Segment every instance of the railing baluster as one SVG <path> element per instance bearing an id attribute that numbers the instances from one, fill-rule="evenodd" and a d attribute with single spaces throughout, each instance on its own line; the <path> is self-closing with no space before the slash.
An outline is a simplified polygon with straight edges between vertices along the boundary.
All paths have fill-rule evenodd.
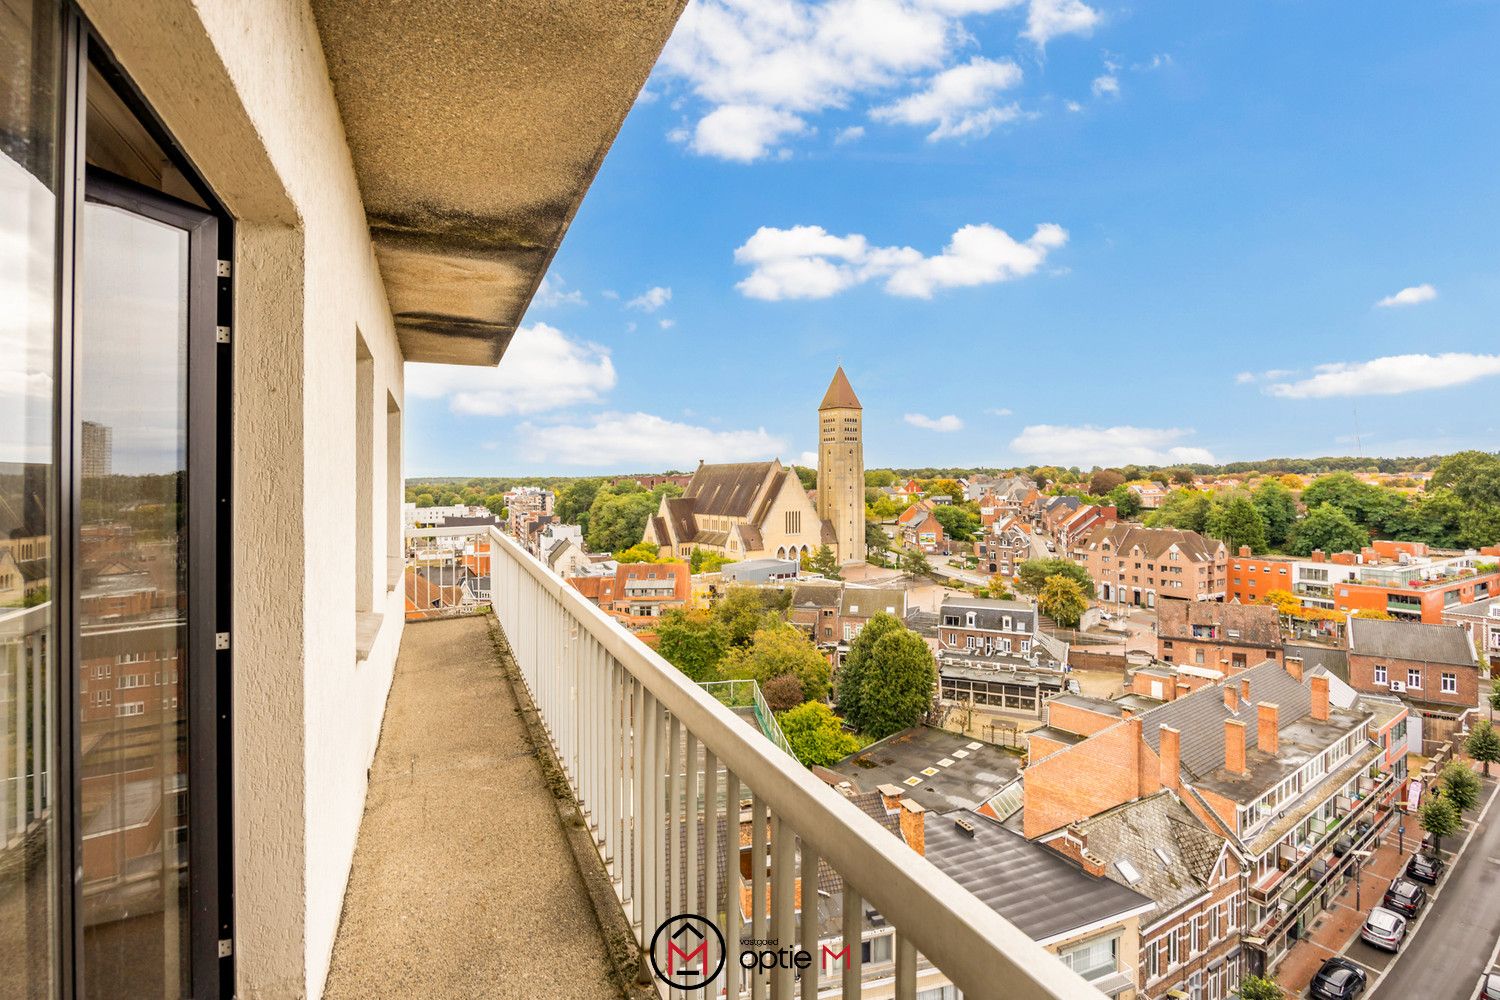
<path id="1" fill-rule="evenodd" d="M 684 811 L 681 799 L 682 777 L 680 764 L 682 732 L 680 720 L 672 715 L 669 724 L 667 778 L 668 793 L 667 804 L 667 874 L 663 886 L 666 898 L 664 912 L 667 918 L 680 912 L 676 907 L 680 894 L 681 866 L 683 860 L 682 825 Z"/>
<path id="2" fill-rule="evenodd" d="M 740 901 L 740 885 L 743 878 L 738 864 L 741 854 L 740 785 L 738 775 L 726 768 L 725 787 L 725 811 L 726 833 L 724 852 L 725 875 L 724 882 L 724 912 L 726 944 L 726 959 L 724 973 L 727 1000 L 738 1000 L 741 991 L 742 971 L 740 963 L 742 930 L 743 924 Z"/>
<path id="3" fill-rule="evenodd" d="M 895 935 L 895 1000 L 915 1000 L 916 990 L 917 951 L 909 937 L 898 931 Z"/>
<path id="4" fill-rule="evenodd" d="M 704 886 L 700 912 L 712 922 L 722 927 L 718 898 L 719 886 L 718 873 L 719 851 L 718 812 L 719 814 L 717 760 L 714 754 L 705 748 L 704 756 L 703 827 L 703 851 L 704 857 L 703 878 Z"/>
<path id="5" fill-rule="evenodd" d="M 765 801 L 756 793 L 752 801 L 752 842 L 751 857 L 752 891 L 750 912 L 751 916 L 751 938 L 762 943 L 768 936 L 767 923 L 767 814 Z M 752 1000 L 763 1000 L 766 994 L 767 976 L 757 968 L 751 975 L 750 983 Z"/>
<path id="6" fill-rule="evenodd" d="M 653 768 L 654 792 L 650 800 L 651 824 L 648 833 L 648 842 L 653 853 L 655 877 L 648 887 L 653 894 L 655 919 L 647 930 L 651 932 L 670 915 L 666 909 L 667 901 L 666 885 L 669 875 L 665 868 L 666 824 L 666 794 L 665 779 L 668 749 L 668 722 L 667 713 L 658 698 L 653 716 L 653 727 L 655 731 L 655 751 Z"/>
<path id="7" fill-rule="evenodd" d="M 644 735 L 638 767 L 639 793 L 636 804 L 635 851 L 641 859 L 635 893 L 640 907 L 640 939 L 647 945 L 660 918 L 656 909 L 655 888 L 658 883 L 656 842 L 660 839 L 652 824 L 655 813 L 652 804 L 657 800 L 659 792 L 658 771 L 656 767 L 657 709 L 655 697 L 648 691 L 642 691 L 639 729 Z"/>
<path id="8" fill-rule="evenodd" d="M 685 736 L 684 773 L 685 777 L 684 810 L 686 825 L 686 875 L 683 885 L 683 891 L 677 912 L 703 913 L 699 891 L 699 846 L 700 822 L 698 741 L 689 731 Z"/>
<path id="9" fill-rule="evenodd" d="M 819 858 L 816 850 L 805 838 L 800 841 L 801 910 L 800 929 L 800 944 L 802 949 L 812 957 L 812 964 L 801 973 L 800 1000 L 817 1000 L 822 957 L 819 945 L 819 901 L 818 884 Z"/>
<path id="10" fill-rule="evenodd" d="M 846 951 L 845 964 L 842 974 L 842 993 L 845 998 L 859 997 L 861 993 L 862 956 L 863 906 L 860 896 L 845 879 L 842 904 L 842 946 Z"/>
<path id="11" fill-rule="evenodd" d="M 795 835 L 789 824 L 785 823 L 779 814 L 774 814 L 771 838 L 772 852 L 770 918 L 769 936 L 777 951 L 789 950 L 795 947 Z M 771 1000 L 792 1000 L 793 982 L 793 967 L 779 963 L 771 975 Z"/>

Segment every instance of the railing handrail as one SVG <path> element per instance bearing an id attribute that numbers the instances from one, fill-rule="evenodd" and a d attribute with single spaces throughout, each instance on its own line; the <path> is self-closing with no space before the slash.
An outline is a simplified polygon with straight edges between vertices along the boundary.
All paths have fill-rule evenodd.
<path id="1" fill-rule="evenodd" d="M 989 996 L 1000 986 L 1011 1000 L 1096 1000 L 1101 994 L 1053 955 L 923 857 L 906 846 L 850 802 L 764 739 L 748 739 L 741 719 L 531 556 L 516 542 L 493 527 L 489 531 L 495 555 L 506 554 L 567 610 L 616 661 L 733 773 L 742 775 L 774 814 L 795 818 L 795 830 L 876 909 L 967 995 Z M 776 781 L 755 780 L 773 771 Z"/>

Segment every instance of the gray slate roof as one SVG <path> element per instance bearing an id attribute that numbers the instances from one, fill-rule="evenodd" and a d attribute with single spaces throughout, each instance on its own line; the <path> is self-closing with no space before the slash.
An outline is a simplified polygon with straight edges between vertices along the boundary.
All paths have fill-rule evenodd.
<path id="1" fill-rule="evenodd" d="M 976 629 L 1003 630 L 1003 617 L 1009 616 L 1012 620 L 1011 632 L 1036 632 L 1035 621 L 1036 612 L 1033 606 L 1023 602 L 984 598 L 965 598 L 949 597 L 944 600 L 939 615 L 939 622 L 946 615 L 955 614 L 965 621 L 969 612 L 975 613 Z"/>
<path id="2" fill-rule="evenodd" d="M 1351 617 L 1349 624 L 1350 651 L 1359 655 L 1368 655 L 1408 661 L 1473 666 L 1476 662 L 1476 656 L 1470 639 L 1461 626 L 1367 619 Z"/>
<path id="3" fill-rule="evenodd" d="M 1209 831 L 1170 789 L 1164 789 L 1154 794 L 1122 805 L 1073 825 L 1087 835 L 1088 851 L 1106 863 L 1108 878 L 1128 886 L 1128 882 L 1115 864 L 1122 859 L 1128 861 L 1142 877 L 1132 888 L 1157 903 L 1155 915 L 1163 916 L 1207 889 L 1225 840 Z"/>
<path id="4" fill-rule="evenodd" d="M 927 859 L 1034 940 L 1042 942 L 1061 937 L 1076 929 L 1126 917 L 1150 907 L 1152 900 L 1106 878 L 1092 877 L 1058 853 L 1009 830 L 991 818 L 967 809 L 941 814 L 925 813 L 925 852 Z M 972 836 L 957 826 L 959 818 L 973 825 Z"/>
<path id="5" fill-rule="evenodd" d="M 883 612 L 892 614 L 899 619 L 904 618 L 906 610 L 906 590 L 897 588 L 865 588 L 853 586 L 846 586 L 843 591 L 841 616 L 871 617 L 877 613 Z"/>
<path id="6" fill-rule="evenodd" d="M 1348 683 L 1349 673 L 1347 651 L 1343 648 L 1314 644 L 1287 643 L 1284 647 L 1284 656 L 1289 657 L 1299 657 L 1303 660 L 1305 671 L 1311 671 L 1320 666 L 1342 681 Z"/>

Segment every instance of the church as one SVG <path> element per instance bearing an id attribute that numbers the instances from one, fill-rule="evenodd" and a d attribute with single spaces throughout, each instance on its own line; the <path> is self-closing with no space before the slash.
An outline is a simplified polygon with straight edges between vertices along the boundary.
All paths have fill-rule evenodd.
<path id="1" fill-rule="evenodd" d="M 862 562 L 866 559 L 863 450 L 862 445 L 862 407 L 841 366 L 836 372 L 819 408 L 818 486 L 814 504 L 795 472 L 776 460 L 755 463 L 699 464 L 682 496 L 664 498 L 657 512 L 647 523 L 644 540 L 658 545 L 662 555 L 686 559 L 694 549 L 704 549 L 737 561 L 761 558 L 799 558 L 829 544 L 841 564 Z"/>

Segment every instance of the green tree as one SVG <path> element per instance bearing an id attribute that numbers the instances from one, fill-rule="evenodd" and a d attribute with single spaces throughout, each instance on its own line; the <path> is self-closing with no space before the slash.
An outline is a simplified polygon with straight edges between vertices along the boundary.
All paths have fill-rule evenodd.
<path id="1" fill-rule="evenodd" d="M 927 481 L 924 486 L 924 492 L 928 497 L 947 496 L 955 504 L 960 503 L 964 498 L 963 487 L 958 481 L 950 477 L 941 477 Z"/>
<path id="2" fill-rule="evenodd" d="M 617 551 L 630 548 L 642 540 L 646 523 L 656 510 L 657 505 L 651 494 L 636 488 L 633 492 L 617 493 L 610 489 L 600 489 L 589 510 L 586 538 L 591 551 Z"/>
<path id="3" fill-rule="evenodd" d="M 714 605 L 713 615 L 724 627 L 731 646 L 744 646 L 750 643 L 755 633 L 782 621 L 780 614 L 789 604 L 791 592 L 746 586 L 733 586 L 724 591 Z"/>
<path id="4" fill-rule="evenodd" d="M 1016 587 L 1021 593 L 1035 596 L 1040 594 L 1049 578 L 1055 576 L 1063 576 L 1076 581 L 1086 596 L 1094 593 L 1094 582 L 1084 567 L 1067 559 L 1059 558 L 1024 560 L 1017 568 L 1017 582 Z"/>
<path id="5" fill-rule="evenodd" d="M 1099 469 L 1092 473 L 1089 479 L 1089 493 L 1098 496 L 1104 496 L 1114 489 L 1124 484 L 1126 480 L 1122 473 L 1113 469 Z"/>
<path id="6" fill-rule="evenodd" d="M 1088 607 L 1088 596 L 1076 580 L 1067 576 L 1057 575 L 1048 578 L 1038 595 L 1038 608 L 1065 628 L 1076 628 L 1084 612 Z"/>
<path id="7" fill-rule="evenodd" d="M 891 615 L 880 613 L 873 617 L 856 638 L 840 669 L 839 706 L 856 729 L 876 740 L 918 724 L 930 709 L 937 681 L 936 665 L 930 650 L 921 636 L 905 627 Z"/>
<path id="8" fill-rule="evenodd" d="M 940 505 L 934 509 L 933 513 L 948 537 L 958 541 L 971 541 L 981 526 L 980 518 L 975 514 L 958 505 Z"/>
<path id="9" fill-rule="evenodd" d="M 504 495 L 499 493 L 494 493 L 484 497 L 482 505 L 497 517 L 501 517 L 505 516 L 506 504 Z"/>
<path id="10" fill-rule="evenodd" d="M 1195 475 L 1191 469 L 1184 467 L 1177 467 L 1169 470 L 1170 482 L 1182 485 L 1188 485 L 1194 483 L 1195 479 Z"/>
<path id="11" fill-rule="evenodd" d="M 1482 789 L 1478 776 L 1466 765 L 1460 761 L 1454 760 L 1445 765 L 1439 775 L 1444 796 L 1462 813 L 1470 811 L 1477 805 Z"/>
<path id="12" fill-rule="evenodd" d="M 1265 977 L 1251 975 L 1241 981 L 1239 988 L 1239 994 L 1240 1000 L 1285 1000 L 1286 995 L 1279 985 L 1272 979 Z"/>
<path id="13" fill-rule="evenodd" d="M 868 552 L 878 557 L 882 556 L 889 550 L 890 539 L 882 528 L 877 524 L 867 521 L 865 529 L 865 543 Z"/>
<path id="14" fill-rule="evenodd" d="M 615 561 L 622 563 L 643 563 L 670 562 L 675 560 L 659 558 L 659 547 L 653 543 L 642 541 L 628 548 L 614 553 Z"/>
<path id="15" fill-rule="evenodd" d="M 931 564 L 924 554 L 918 548 L 912 547 L 903 551 L 900 558 L 900 568 L 903 573 L 916 577 L 931 576 L 933 571 Z"/>
<path id="16" fill-rule="evenodd" d="M 828 706 L 820 702 L 810 701 L 782 713 L 777 717 L 783 733 L 793 752 L 804 766 L 828 766 L 836 763 L 859 749 L 859 742 L 853 735 L 842 730 L 842 721 Z"/>
<path id="17" fill-rule="evenodd" d="M 1446 796 L 1438 792 L 1429 795 L 1419 808 L 1419 822 L 1423 829 L 1434 838 L 1434 850 L 1440 851 L 1443 838 L 1457 832 L 1461 826 L 1460 812 Z"/>
<path id="18" fill-rule="evenodd" d="M 563 523 L 579 525 L 587 534 L 589 511 L 603 483 L 601 479 L 578 479 L 569 482 L 556 492 L 554 503 L 554 514 Z"/>
<path id="19" fill-rule="evenodd" d="M 865 483 L 866 487 L 887 488 L 893 485 L 896 481 L 895 473 L 888 469 L 875 469 L 865 471 Z"/>
<path id="20" fill-rule="evenodd" d="M 1288 548 L 1297 555 L 1306 556 L 1319 549 L 1329 554 L 1344 551 L 1357 551 L 1369 543 L 1369 534 L 1355 523 L 1343 510 L 1328 503 L 1324 503 L 1312 509 L 1293 531 Z"/>
<path id="21" fill-rule="evenodd" d="M 1471 758 L 1482 763 L 1485 777 L 1490 776 L 1490 764 L 1500 761 L 1500 735 L 1488 720 L 1481 720 L 1474 725 L 1465 741 L 1465 752 Z"/>
<path id="22" fill-rule="evenodd" d="M 774 678 L 787 674 L 795 676 L 801 684 L 804 697 L 810 700 L 821 700 L 827 695 L 830 685 L 830 666 L 823 654 L 817 650 L 800 630 L 783 622 L 774 622 L 756 631 L 749 645 L 731 649 L 721 669 L 725 677 L 754 679 L 763 687 Z"/>
<path id="23" fill-rule="evenodd" d="M 689 610 L 673 609 L 664 614 L 657 625 L 658 653 L 697 683 L 718 679 L 720 675 L 720 667 L 729 650 L 729 631 L 714 615 L 704 610 Z"/>
<path id="24" fill-rule="evenodd" d="M 793 470 L 798 477 L 804 490 L 813 490 L 817 488 L 818 475 L 815 469 L 799 465 L 794 465 Z"/>
<path id="25" fill-rule="evenodd" d="M 1168 493 L 1157 510 L 1148 515 L 1145 522 L 1148 526 L 1175 528 L 1200 532 L 1204 531 L 1211 501 L 1208 494 L 1191 488 L 1173 489 Z"/>
<path id="26" fill-rule="evenodd" d="M 1278 548 L 1287 544 L 1298 515 L 1297 501 L 1288 488 L 1276 480 L 1267 480 L 1252 493 L 1252 501 L 1263 519 L 1267 544 Z"/>
<path id="27" fill-rule="evenodd" d="M 873 662 L 873 649 L 876 642 L 884 636 L 904 627 L 898 619 L 886 613 L 880 613 L 871 618 L 854 638 L 847 653 L 843 657 L 838 671 L 835 695 L 839 710 L 846 718 L 856 715 L 860 712 L 866 677 Z"/>
<path id="28" fill-rule="evenodd" d="M 1124 484 L 1112 488 L 1103 498 L 1108 504 L 1114 506 L 1120 519 L 1132 519 L 1138 516 L 1142 509 L 1140 499 L 1137 494 Z"/>
<path id="29" fill-rule="evenodd" d="M 1428 488 L 1445 487 L 1451 489 L 1458 498 L 1470 505 L 1500 505 L 1500 455 L 1474 450 L 1455 453 L 1444 458 L 1433 471 Z"/>
<path id="30" fill-rule="evenodd" d="M 1489 703 L 1492 719 L 1495 712 L 1500 711 L 1500 678 L 1495 678 L 1492 683 L 1492 690 L 1489 696 Z"/>
<path id="31" fill-rule="evenodd" d="M 827 578 L 833 580 L 841 579 L 838 560 L 831 546 L 823 544 L 809 557 L 809 567 L 811 571 L 821 574 Z"/>
<path id="32" fill-rule="evenodd" d="M 435 497 L 432 493 L 424 492 L 416 495 L 413 501 L 418 508 L 423 508 L 432 507 L 436 505 Z"/>
<path id="33" fill-rule="evenodd" d="M 800 679 L 793 674 L 788 673 L 771 678 L 762 688 L 763 695 L 768 706 L 773 712 L 778 714 L 802 704 L 806 699 Z"/>
<path id="34" fill-rule="evenodd" d="M 1211 502 L 1209 511 L 1205 521 L 1205 534 L 1223 540 L 1232 552 L 1237 552 L 1241 546 L 1248 546 L 1255 552 L 1264 551 L 1267 543 L 1267 531 L 1265 521 L 1257 506 L 1243 492 L 1236 492 L 1223 502 L 1217 498 Z"/>

